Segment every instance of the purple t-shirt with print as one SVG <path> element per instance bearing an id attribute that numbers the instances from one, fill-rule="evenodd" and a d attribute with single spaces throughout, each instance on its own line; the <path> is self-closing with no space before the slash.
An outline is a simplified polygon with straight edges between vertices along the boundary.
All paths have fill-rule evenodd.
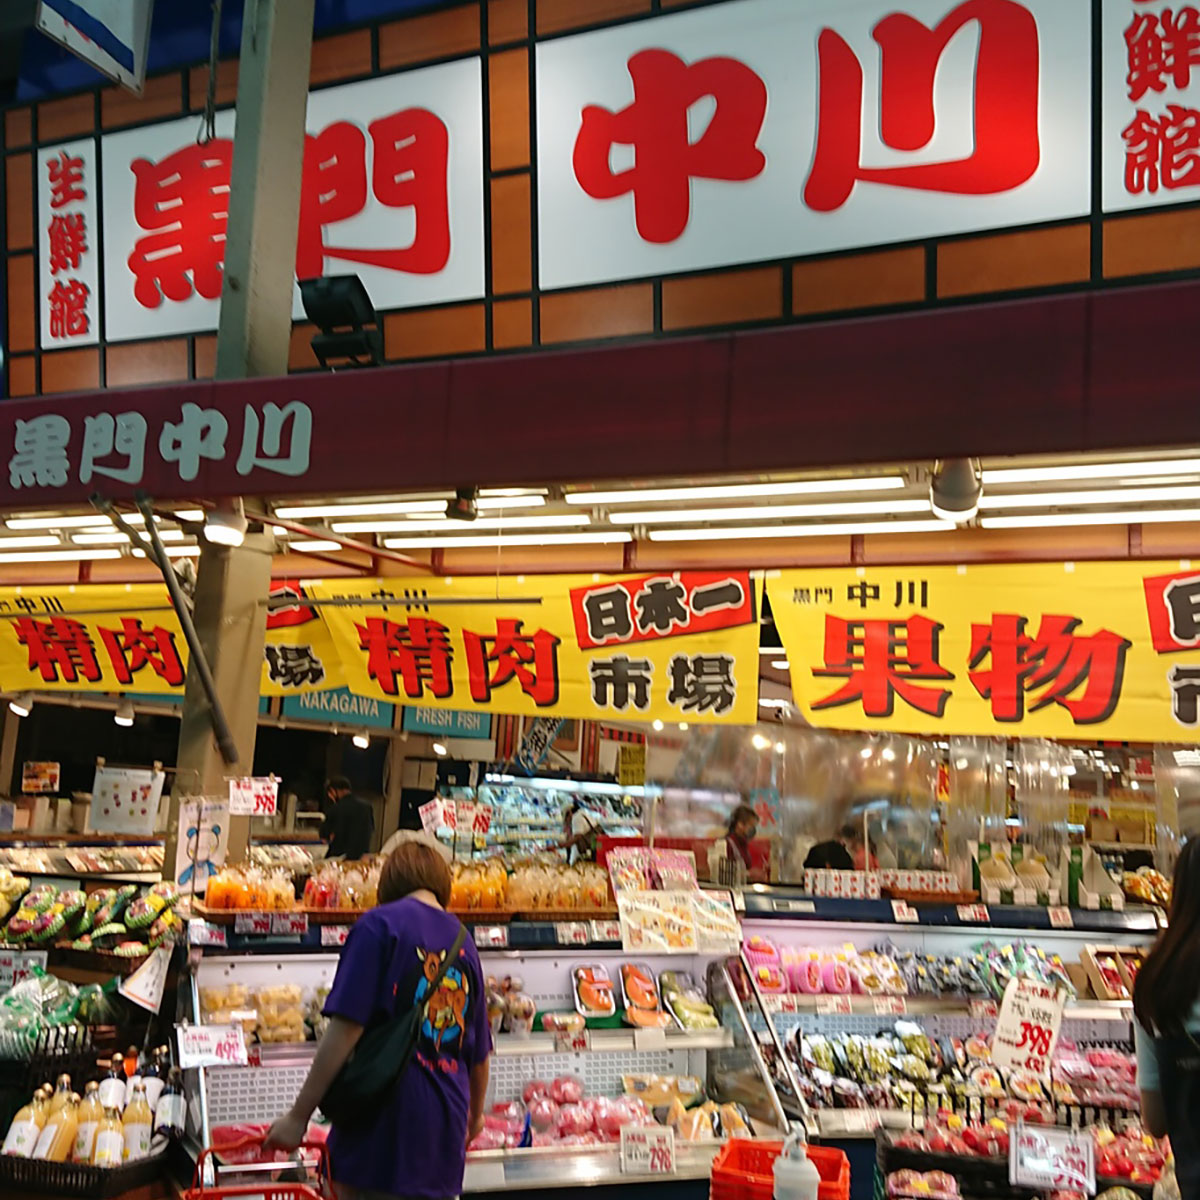
<path id="1" fill-rule="evenodd" d="M 488 1056 L 492 1047 L 481 965 L 469 935 L 430 1003 L 412 1060 L 389 1100 L 374 1119 L 357 1127 L 334 1126 L 328 1139 L 335 1181 L 357 1188 L 407 1196 L 437 1198 L 457 1196 L 462 1188 L 471 1068 Z M 417 899 L 404 898 L 369 911 L 351 928 L 323 1013 L 366 1025 L 386 1019 L 422 1000 L 458 933 L 458 919 Z"/>

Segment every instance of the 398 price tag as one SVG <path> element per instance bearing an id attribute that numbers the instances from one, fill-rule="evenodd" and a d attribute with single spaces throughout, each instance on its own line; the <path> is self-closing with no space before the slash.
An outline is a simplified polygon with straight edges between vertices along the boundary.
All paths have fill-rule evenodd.
<path id="1" fill-rule="evenodd" d="M 905 1016 L 907 1011 L 905 998 L 892 996 L 893 997 L 877 997 L 874 1001 L 874 1011 L 878 1015 Z"/>
<path id="2" fill-rule="evenodd" d="M 853 1012 L 850 995 L 817 996 L 815 1010 L 818 1015 L 847 1015 Z"/>
<path id="3" fill-rule="evenodd" d="M 248 1059 L 242 1028 L 238 1025 L 178 1025 L 176 1029 L 179 1054 L 179 1065 L 184 1069 L 200 1067 L 247 1065 Z"/>
<path id="4" fill-rule="evenodd" d="M 1052 907 L 1047 910 L 1051 928 L 1073 929 L 1073 917 L 1069 907 Z"/>
<path id="5" fill-rule="evenodd" d="M 556 941 L 559 945 L 572 946 L 586 946 L 590 940 L 588 926 L 583 922 L 557 922 L 555 926 Z"/>
<path id="6" fill-rule="evenodd" d="M 993 1039 L 993 1065 L 1004 1072 L 1023 1068 L 1044 1079 L 1049 1077 L 1049 1066 L 1061 1026 L 1066 995 L 1064 990 L 1027 979 L 1013 978 L 1009 983 L 1002 1002 Z"/>
<path id="7" fill-rule="evenodd" d="M 621 1130 L 621 1169 L 623 1173 L 645 1175 L 665 1175 L 674 1174 L 676 1169 L 675 1158 L 674 1130 L 663 1126 L 639 1127 L 624 1126 Z"/>

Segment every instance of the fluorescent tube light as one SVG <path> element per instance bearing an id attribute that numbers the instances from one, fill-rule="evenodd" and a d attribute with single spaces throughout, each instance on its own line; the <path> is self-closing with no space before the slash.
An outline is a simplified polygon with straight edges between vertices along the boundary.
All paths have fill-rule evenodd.
<path id="1" fill-rule="evenodd" d="M 610 544 L 628 543 L 632 540 L 630 533 L 613 531 L 602 533 L 579 533 L 476 536 L 431 536 L 419 538 L 403 538 L 385 539 L 384 546 L 389 549 L 515 547 L 558 546 Z"/>
<path id="2" fill-rule="evenodd" d="M 864 492 L 900 489 L 907 485 L 904 476 L 893 475 L 868 477 L 762 483 L 702 485 L 567 493 L 564 498 L 567 503 L 586 506 L 724 499 L 752 499 L 799 495 Z"/>
<path id="3" fill-rule="evenodd" d="M 1163 476 L 1200 473 L 1200 459 L 1192 458 L 1080 464 L 1016 468 L 985 469 L 983 475 L 985 485 L 1026 483 Z"/>
<path id="4" fill-rule="evenodd" d="M 0 563 L 38 563 L 109 560 L 121 558 L 121 551 L 115 548 L 109 549 L 92 549 L 82 548 L 66 550 L 28 551 L 9 553 L 4 552 L 0 542 Z"/>
<path id="5" fill-rule="evenodd" d="M 442 519 L 437 520 L 357 521 L 333 523 L 330 527 L 335 533 L 400 532 L 435 532 L 458 529 L 489 529 L 566 528 L 590 525 L 590 518 L 585 514 L 567 514 L 563 515 L 551 515 L 479 518 L 470 522 Z"/>
<path id="6" fill-rule="evenodd" d="M 1073 526 L 1097 526 L 1152 523 L 1180 523 L 1200 521 L 1200 508 L 1170 510 L 1139 510 L 1078 514 L 1033 514 L 1005 517 L 983 517 L 980 522 L 982 528 L 1001 529 Z"/>
<path id="7" fill-rule="evenodd" d="M 638 524 L 642 525 L 801 519 L 823 517 L 879 515 L 898 513 L 929 513 L 928 499 L 844 502 L 823 504 L 783 505 L 667 510 L 640 510 L 613 512 L 608 519 L 615 524 Z"/>
<path id="8" fill-rule="evenodd" d="M 989 510 L 1100 505 L 1119 505 L 1140 503 L 1155 504 L 1200 500 L 1200 486 L 1128 488 L 998 495 L 986 495 L 979 506 L 984 510 Z"/>
<path id="9" fill-rule="evenodd" d="M 658 542 L 682 542 L 747 539 L 778 539 L 802 537 L 945 532 L 955 530 L 956 526 L 950 523 L 931 520 L 918 521 L 903 521 L 813 524 L 800 526 L 750 526 L 742 528 L 654 530 L 648 532 L 648 540 Z"/>

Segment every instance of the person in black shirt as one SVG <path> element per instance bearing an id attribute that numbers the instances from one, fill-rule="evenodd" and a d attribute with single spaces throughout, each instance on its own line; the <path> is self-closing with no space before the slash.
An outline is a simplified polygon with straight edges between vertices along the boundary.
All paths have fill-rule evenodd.
<path id="1" fill-rule="evenodd" d="M 353 794 L 349 780 L 342 776 L 335 776 L 326 781 L 325 791 L 327 801 L 326 814 L 320 830 L 321 837 L 328 841 L 328 858 L 340 857 L 349 860 L 360 859 L 368 853 L 374 828 L 374 814 L 370 804 Z"/>

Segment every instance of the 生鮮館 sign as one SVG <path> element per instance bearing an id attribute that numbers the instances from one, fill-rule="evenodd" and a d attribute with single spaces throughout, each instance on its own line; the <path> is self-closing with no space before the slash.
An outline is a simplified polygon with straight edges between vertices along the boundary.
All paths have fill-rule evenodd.
<path id="1" fill-rule="evenodd" d="M 1200 198 L 1200 13 L 1195 5 L 1146 0 L 732 0 L 568 36 L 538 39 L 534 49 L 535 195 L 540 287 L 555 289 L 1077 218 L 1093 212 L 1093 158 L 1097 154 L 1103 210 L 1115 212 Z M 481 59 L 475 55 L 310 92 L 296 259 L 297 277 L 357 272 L 379 310 L 479 299 L 486 292 L 485 125 L 503 123 L 505 112 L 486 108 Z M 43 348 L 187 333 L 216 328 L 232 155 L 233 111 L 218 113 L 215 138 L 199 145 L 193 116 L 38 147 L 36 158 L 40 340 Z"/>

